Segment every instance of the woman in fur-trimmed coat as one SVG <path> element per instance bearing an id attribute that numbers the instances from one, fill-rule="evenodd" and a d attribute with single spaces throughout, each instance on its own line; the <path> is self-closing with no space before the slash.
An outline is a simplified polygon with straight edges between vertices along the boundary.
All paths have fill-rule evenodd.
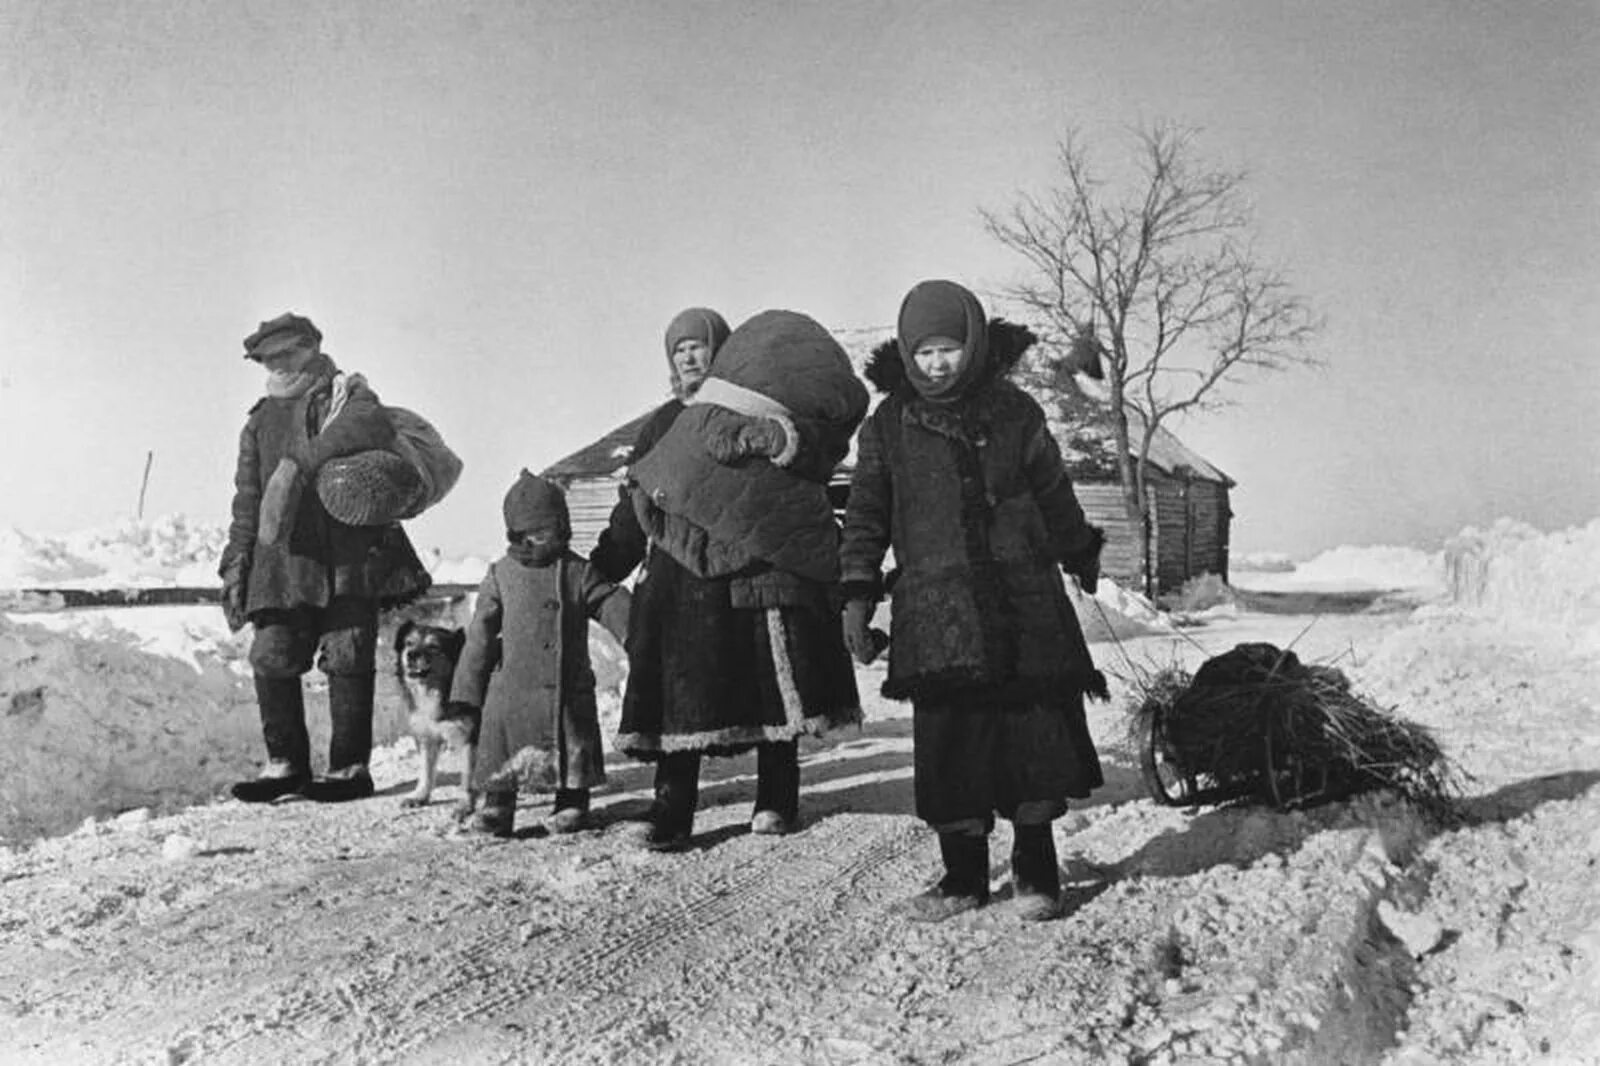
<path id="1" fill-rule="evenodd" d="M 875 603 L 888 594 L 893 600 L 886 697 L 913 700 L 916 813 L 938 831 L 948 873 L 938 886 L 913 901 L 911 915 L 934 920 L 988 901 L 987 837 L 997 813 L 1015 822 L 1017 849 L 1012 857 L 1018 891 L 1030 918 L 1053 915 L 1060 884 L 1050 823 L 1066 811 L 1066 797 L 1083 797 L 1104 782 L 1083 709 L 1083 695 L 1107 696 L 1063 584 L 1062 569 L 1093 589 L 1103 535 L 1086 522 L 1039 404 L 1006 378 L 1035 337 L 1025 328 L 987 319 L 976 297 L 954 282 L 932 281 L 915 286 L 902 305 L 896 340 L 875 351 L 867 377 L 888 394 L 861 430 L 841 549 L 846 641 L 862 663 L 878 654 L 867 629 Z M 899 569 L 885 582 L 880 568 L 890 547 Z"/>
<path id="2" fill-rule="evenodd" d="M 629 671 L 616 747 L 631 756 L 656 763 L 656 792 L 646 844 L 657 851 L 685 848 L 692 832 L 702 757 L 757 750 L 757 783 L 752 832 L 783 835 L 797 826 L 799 797 L 798 736 L 859 720 L 859 698 L 828 582 L 783 570 L 760 558 L 745 559 L 734 572 L 709 575 L 692 545 L 705 539 L 693 520 L 659 513 L 644 490 L 634 489 L 633 498 L 619 505 L 591 560 L 604 576 L 617 581 L 645 557 L 645 572 L 634 588 L 627 644 Z M 718 420 L 727 433 L 718 461 L 736 466 L 771 463 L 781 455 L 795 475 L 824 483 L 846 450 L 854 421 L 840 433 L 798 416 L 785 421 L 736 415 Z M 700 308 L 677 315 L 667 330 L 666 347 L 677 399 L 647 425 L 658 432 L 635 447 L 634 463 L 656 453 L 722 353 L 764 337 L 730 333 L 720 317 Z M 830 538 L 819 562 L 833 567 L 836 538 L 829 515 Z M 784 344 L 750 355 L 782 360 Z M 683 361 L 688 348 L 704 353 L 704 360 Z"/>

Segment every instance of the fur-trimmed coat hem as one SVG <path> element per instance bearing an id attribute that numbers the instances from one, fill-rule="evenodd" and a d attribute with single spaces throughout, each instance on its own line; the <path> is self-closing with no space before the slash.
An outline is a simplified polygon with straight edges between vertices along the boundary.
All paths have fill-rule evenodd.
<path id="1" fill-rule="evenodd" d="M 617 734 L 613 745 L 615 749 L 633 758 L 650 761 L 665 755 L 686 752 L 698 752 L 711 755 L 731 755 L 745 752 L 761 744 L 787 742 L 802 736 L 820 736 L 834 728 L 861 724 L 862 711 L 857 707 L 831 715 L 808 717 L 796 723 L 762 726 L 740 726 L 695 733 L 658 735 L 637 733 Z"/>

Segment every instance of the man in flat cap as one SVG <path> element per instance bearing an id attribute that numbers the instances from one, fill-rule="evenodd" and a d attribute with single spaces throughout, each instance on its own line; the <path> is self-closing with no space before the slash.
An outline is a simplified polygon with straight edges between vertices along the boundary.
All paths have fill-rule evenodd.
<path id="1" fill-rule="evenodd" d="M 313 487 L 316 470 L 330 458 L 392 446 L 395 432 L 378 398 L 358 375 L 343 375 L 321 347 L 322 332 L 306 317 L 288 312 L 266 322 L 244 340 L 244 356 L 266 369 L 265 395 L 251 408 L 240 438 L 229 534 L 220 567 L 225 614 L 234 631 L 252 622 L 255 634 L 249 651 L 268 761 L 259 777 L 233 785 L 232 794 L 246 802 L 268 802 L 295 792 L 320 801 L 344 801 L 372 795 L 374 786 L 367 767 L 371 749 L 378 612 L 381 604 L 406 600 L 426 589 L 429 579 L 399 524 L 354 527 L 332 518 Z M 313 779 L 301 677 L 315 665 L 327 676 L 332 738 L 326 775 Z"/>

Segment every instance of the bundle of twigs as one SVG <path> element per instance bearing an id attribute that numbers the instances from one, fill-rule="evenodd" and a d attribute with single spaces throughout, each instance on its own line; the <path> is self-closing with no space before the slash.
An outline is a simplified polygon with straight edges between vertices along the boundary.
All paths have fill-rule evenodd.
<path id="1" fill-rule="evenodd" d="M 1155 798 L 1170 803 L 1257 801 L 1287 810 L 1376 790 L 1392 790 L 1423 807 L 1446 814 L 1459 790 L 1459 774 L 1428 729 L 1398 718 L 1352 690 L 1345 675 L 1333 667 L 1303 664 L 1293 652 L 1262 643 L 1241 645 L 1202 664 L 1192 677 L 1176 665 L 1146 676 L 1136 686 L 1140 698 L 1130 724 L 1142 752 L 1146 783 Z"/>

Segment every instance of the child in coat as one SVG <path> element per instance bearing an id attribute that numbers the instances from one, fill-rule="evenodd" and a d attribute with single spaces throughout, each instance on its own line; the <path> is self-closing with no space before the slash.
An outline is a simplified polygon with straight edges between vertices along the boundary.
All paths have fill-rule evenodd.
<path id="1" fill-rule="evenodd" d="M 862 428 L 841 545 L 845 640 L 859 662 L 870 662 L 882 647 L 869 626 L 876 603 L 888 592 L 893 598 L 886 697 L 913 701 L 914 790 L 917 814 L 937 831 L 946 874 L 932 889 L 908 901 L 908 917 L 936 921 L 989 902 L 988 838 L 996 813 L 1014 822 L 1013 876 L 1018 913 L 1034 921 L 1059 915 L 1060 880 L 1051 822 L 1066 812 L 1068 797 L 1084 797 L 1104 782 L 1082 705 L 1085 694 L 1106 698 L 1106 681 L 1095 668 L 1062 579 L 1062 569 L 1093 590 L 1103 535 L 1086 522 L 1039 404 L 1005 377 L 1034 339 L 1026 329 L 997 320 L 990 324 L 974 294 L 949 281 L 928 281 L 913 287 L 900 308 L 896 340 L 876 351 L 866 375 L 888 394 Z M 886 586 L 880 567 L 891 546 L 898 569 Z"/>
<path id="2" fill-rule="evenodd" d="M 472 787 L 483 794 L 483 805 L 469 823 L 471 829 L 499 836 L 512 835 L 518 790 L 555 793 L 549 830 L 566 833 L 582 829 L 588 816 L 590 789 L 606 780 L 588 637 L 589 619 L 596 619 L 620 640 L 624 639 L 630 600 L 628 591 L 601 578 L 593 568 L 570 550 L 571 528 L 564 494 L 556 484 L 523 471 L 504 499 L 503 512 L 509 545 L 506 555 L 492 564 L 482 582 L 451 692 L 452 713 L 481 718 L 472 774 Z"/>

